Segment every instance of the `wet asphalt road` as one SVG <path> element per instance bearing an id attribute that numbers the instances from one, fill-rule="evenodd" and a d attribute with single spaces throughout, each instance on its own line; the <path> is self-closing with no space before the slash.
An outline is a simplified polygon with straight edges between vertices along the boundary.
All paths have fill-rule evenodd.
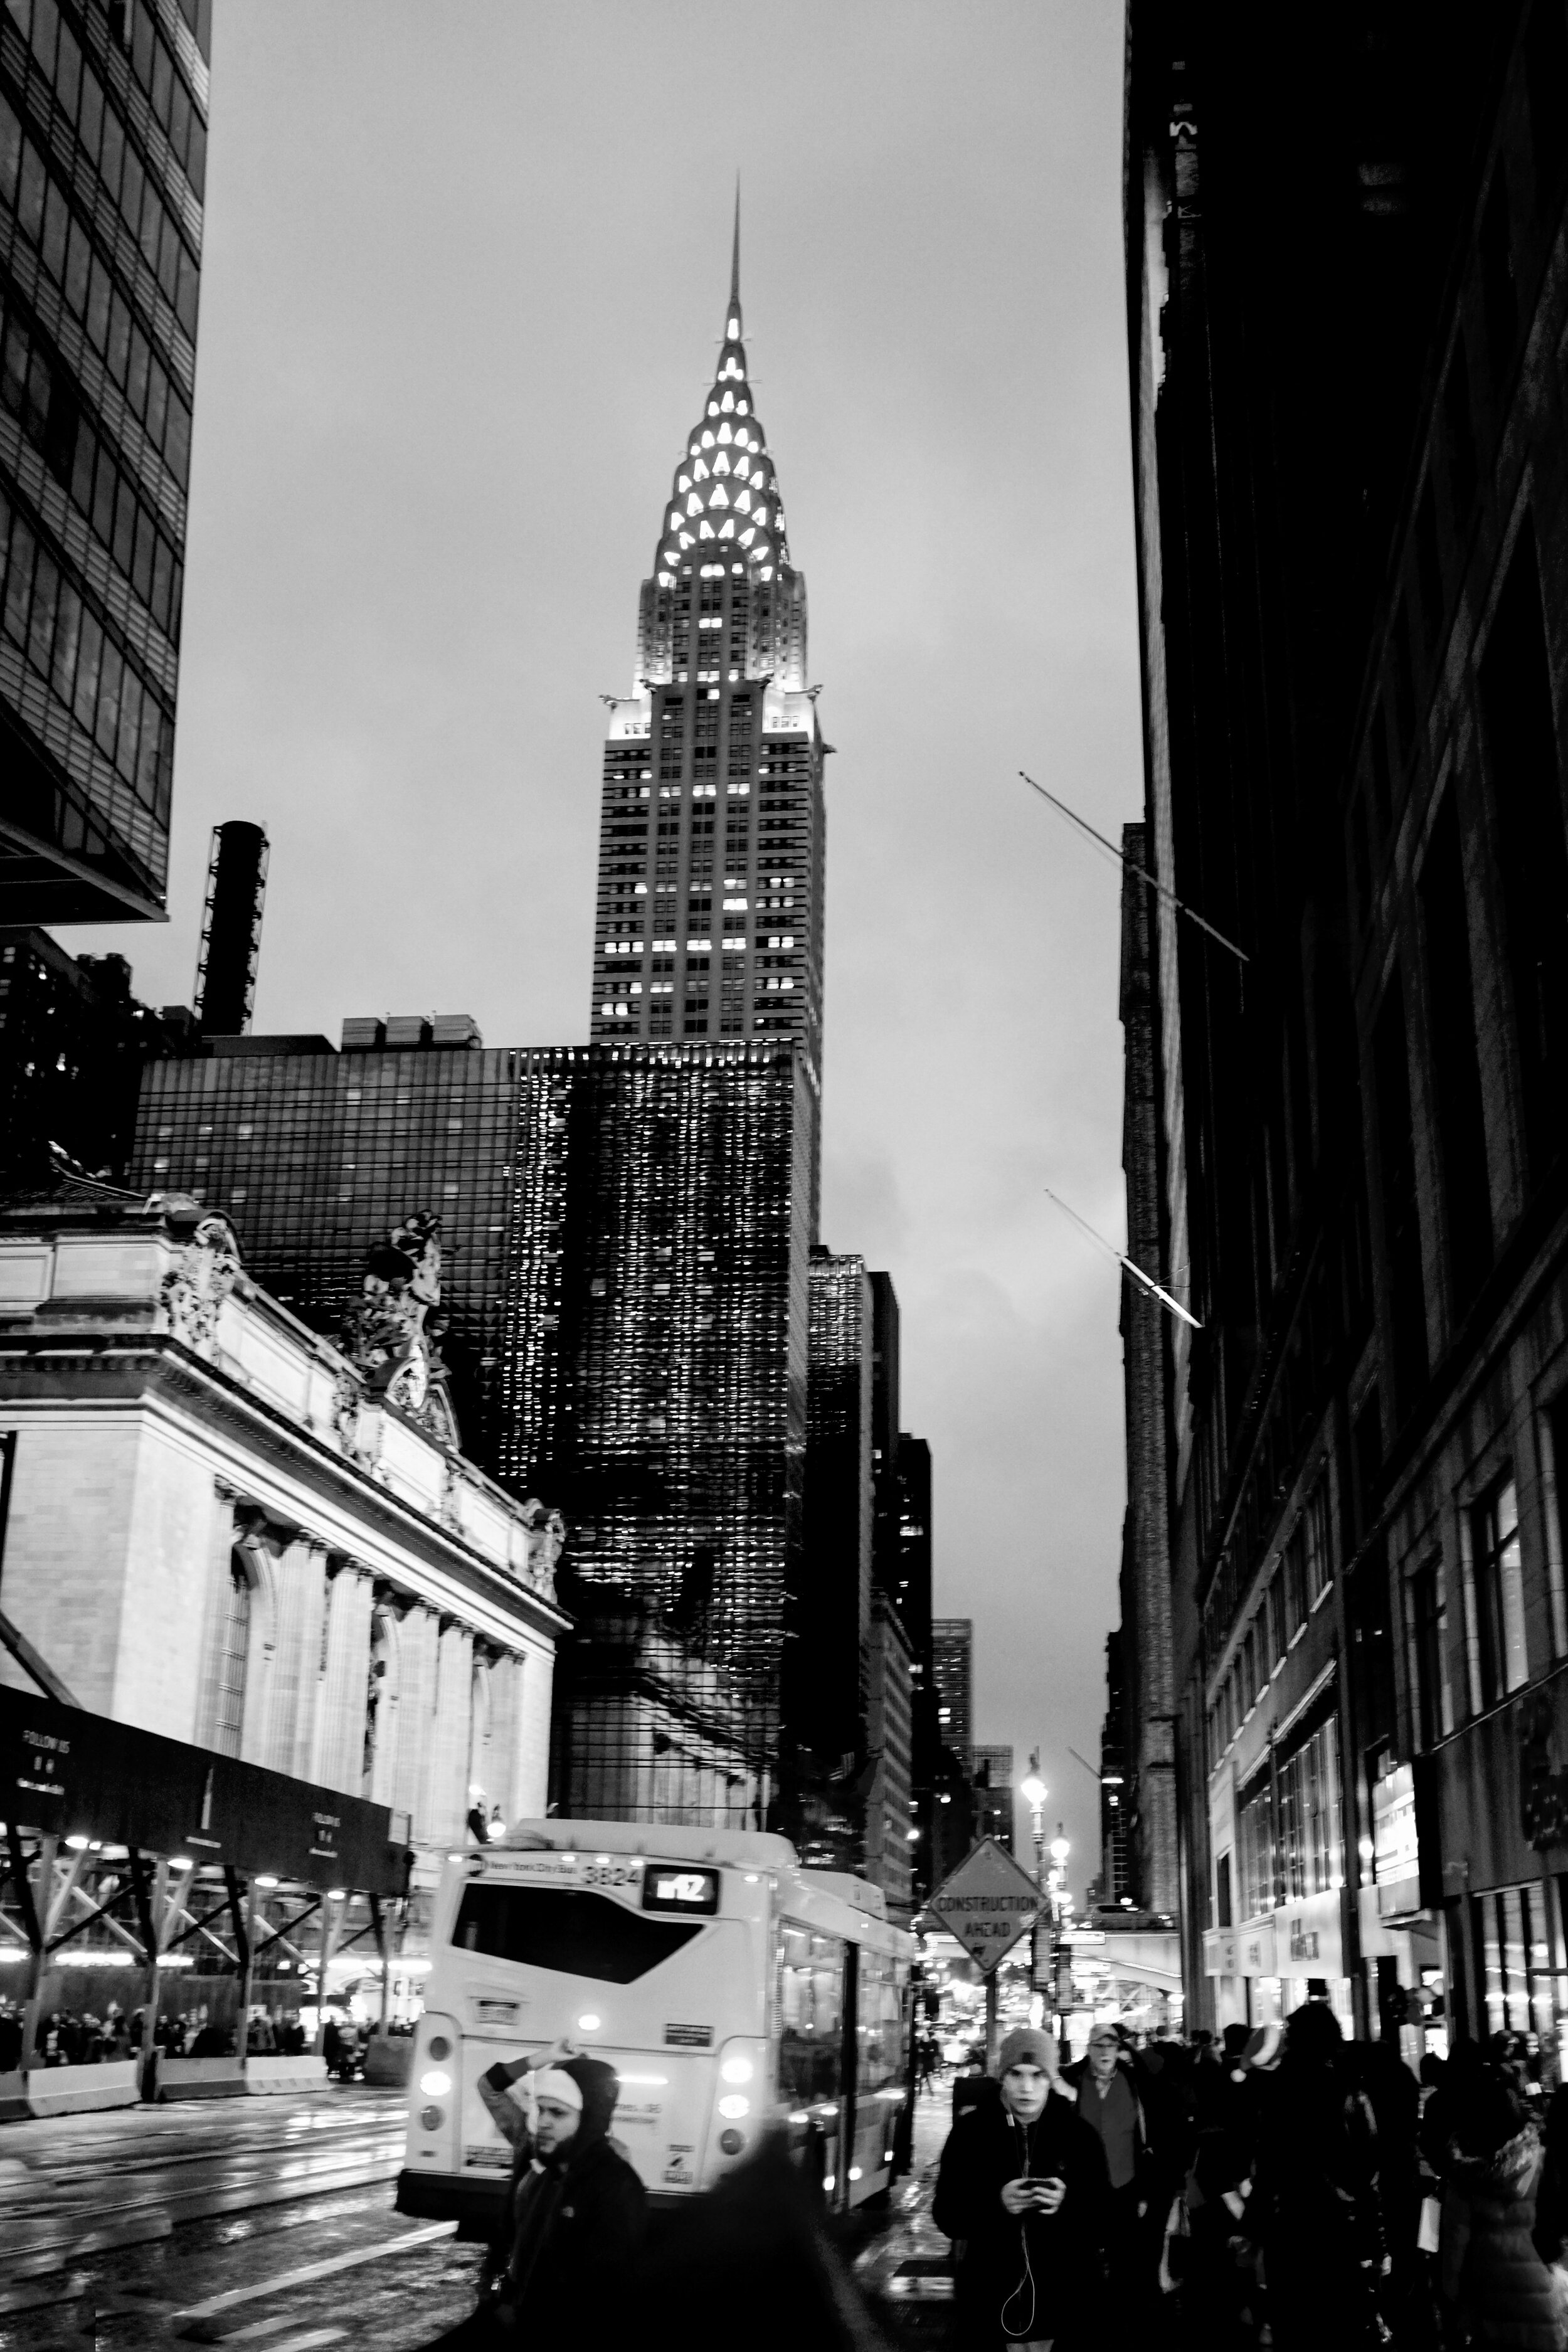
<path id="1" fill-rule="evenodd" d="M 297 2096 L 178 2105 L 15 2125 L 0 2128 L 0 2352 L 79 2351 L 84 2341 L 128 2348 L 180 2342 L 255 2344 L 270 2352 L 374 2345 L 393 2352 L 425 2345 L 471 2310 L 480 2250 L 456 2244 L 451 2227 L 408 2221 L 391 2210 L 406 2114 L 402 2094 L 337 2085 Z"/>
<path id="2" fill-rule="evenodd" d="M 402 2093 L 336 2085 L 293 2096 L 144 2108 L 0 2127 L 0 2352 L 80 2352 L 84 2342 L 113 2348 L 195 2344 L 257 2345 L 260 2352 L 307 2352 L 331 2346 L 416 2352 L 472 2310 L 481 2250 L 457 2243 L 452 2226 L 407 2220 L 392 2210 L 406 2114 Z M 915 2174 L 894 2189 L 889 2212 L 846 2246 L 860 2289 L 894 2340 L 913 2347 L 941 2342 L 949 2313 L 944 2242 L 933 2234 L 925 2208 L 948 2112 L 946 2096 L 923 2100 L 918 2112 Z"/>

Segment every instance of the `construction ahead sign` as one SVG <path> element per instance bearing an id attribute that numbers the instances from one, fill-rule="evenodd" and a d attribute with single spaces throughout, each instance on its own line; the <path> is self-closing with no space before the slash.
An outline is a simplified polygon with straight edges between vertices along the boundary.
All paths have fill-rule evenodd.
<path id="1" fill-rule="evenodd" d="M 973 1849 L 943 1883 L 925 1907 L 957 1938 L 985 1976 L 990 1974 L 1032 1924 L 1041 1906 L 1041 1895 L 1031 1875 L 993 1838 L 987 1838 Z"/>

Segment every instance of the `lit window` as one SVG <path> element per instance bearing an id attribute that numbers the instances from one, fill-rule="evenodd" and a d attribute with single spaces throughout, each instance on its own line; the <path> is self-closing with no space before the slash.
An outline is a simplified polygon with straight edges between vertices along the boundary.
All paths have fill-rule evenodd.
<path id="1" fill-rule="evenodd" d="M 750 511 L 751 499 L 749 491 L 742 487 L 737 493 L 733 501 L 737 510 L 742 512 Z"/>
<path id="2" fill-rule="evenodd" d="M 733 411 L 735 404 L 735 397 L 732 392 L 727 391 L 724 394 L 721 406 L 726 413 Z"/>
<path id="3" fill-rule="evenodd" d="M 742 396 L 736 403 L 736 413 L 743 415 L 749 414 L 749 402 Z"/>
<path id="4" fill-rule="evenodd" d="M 608 1017 L 613 1017 L 616 1009 L 613 1002 L 606 1001 L 601 1003 L 601 1015 Z"/>
<path id="5" fill-rule="evenodd" d="M 731 470 L 729 458 L 722 451 L 716 457 L 713 469 L 716 474 L 728 474 Z"/>
<path id="6" fill-rule="evenodd" d="M 693 516 L 700 514 L 701 510 L 701 500 L 696 492 L 692 492 L 688 500 L 687 510 L 689 515 Z"/>
<path id="7" fill-rule="evenodd" d="M 716 508 L 724 508 L 730 504 L 729 496 L 721 483 L 716 483 L 710 494 L 710 505 Z"/>
<path id="8" fill-rule="evenodd" d="M 710 429 L 701 435 L 701 446 L 705 448 L 711 448 L 715 444 L 715 435 Z M 709 413 L 713 414 L 717 412 L 710 407 Z"/>
<path id="9" fill-rule="evenodd" d="M 720 428 L 717 437 L 720 445 L 729 445 L 735 437 L 729 424 L 725 423 Z"/>
<path id="10" fill-rule="evenodd" d="M 709 469 L 705 463 L 700 459 L 696 464 L 693 469 L 694 478 L 699 481 L 704 480 L 709 478 Z"/>
<path id="11" fill-rule="evenodd" d="M 690 476 L 683 472 L 678 477 L 677 488 L 678 491 L 683 494 L 689 492 L 692 487 L 692 479 Z"/>
<path id="12" fill-rule="evenodd" d="M 741 323 L 738 318 L 731 317 L 728 324 L 727 335 L 729 341 L 738 341 L 741 334 Z"/>
<path id="13" fill-rule="evenodd" d="M 746 911 L 748 902 L 744 897 L 725 898 L 722 902 L 724 911 Z"/>

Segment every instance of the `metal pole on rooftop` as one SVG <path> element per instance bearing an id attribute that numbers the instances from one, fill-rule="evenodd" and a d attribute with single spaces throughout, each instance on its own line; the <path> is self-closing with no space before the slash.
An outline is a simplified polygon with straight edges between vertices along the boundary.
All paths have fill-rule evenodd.
<path id="1" fill-rule="evenodd" d="M 380 1896 L 373 1893 L 369 1898 L 374 1937 L 381 1966 L 380 2011 L 377 2031 L 384 2043 L 387 2033 L 390 1996 L 390 1948 Z"/>

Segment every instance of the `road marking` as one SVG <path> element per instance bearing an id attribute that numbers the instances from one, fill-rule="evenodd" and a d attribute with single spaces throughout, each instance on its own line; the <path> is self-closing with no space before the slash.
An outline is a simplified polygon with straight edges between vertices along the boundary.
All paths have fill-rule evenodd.
<path id="1" fill-rule="evenodd" d="M 226 2335 L 221 2341 L 226 2345 L 251 2342 L 281 2336 L 289 2329 L 294 2330 L 286 2342 L 272 2346 L 271 2352 L 304 2352 L 304 2347 L 321 2346 L 340 2340 L 349 2333 L 346 2328 L 334 2326 L 300 2330 L 297 2320 L 286 2316 L 255 2323 Z"/>
<path id="2" fill-rule="evenodd" d="M 320 2279 L 359 2265 L 454 2235 L 458 2225 L 454 2220 L 430 2224 L 395 2238 L 316 2263 L 246 2287 L 231 2290 L 171 2315 L 177 2319 L 188 2321 L 203 2320 L 242 2303 Z"/>

